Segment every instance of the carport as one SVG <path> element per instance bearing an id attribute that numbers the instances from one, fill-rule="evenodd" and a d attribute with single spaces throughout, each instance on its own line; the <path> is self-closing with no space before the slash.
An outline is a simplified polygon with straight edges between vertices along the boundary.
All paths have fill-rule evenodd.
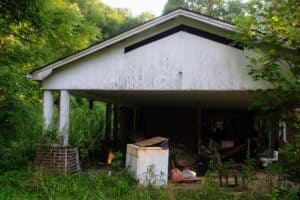
<path id="1" fill-rule="evenodd" d="M 122 110 L 123 120 L 120 130 L 123 130 L 125 134 L 133 131 L 137 133 L 141 132 L 146 137 L 157 135 L 166 136 L 175 142 L 181 141 L 197 151 L 206 139 L 207 123 L 214 116 L 219 119 L 223 116 L 233 116 L 229 120 L 236 120 L 236 123 L 247 122 L 244 128 L 248 130 L 253 120 L 253 115 L 247 111 L 252 96 L 249 91 L 264 87 L 264 83 L 253 81 L 246 66 L 248 62 L 247 56 L 252 56 L 252 53 L 232 41 L 229 36 L 236 32 L 236 27 L 231 24 L 185 10 L 180 9 L 129 30 L 103 42 L 69 56 L 56 61 L 33 72 L 29 76 L 32 80 L 41 81 L 44 94 L 44 125 L 45 129 L 49 128 L 53 118 L 54 103 L 53 92 L 60 92 L 58 127 L 63 146 L 69 146 L 68 135 L 70 104 L 70 95 L 78 96 L 106 102 L 109 108 L 113 105 L 117 106 Z M 231 133 L 242 137 L 241 133 Z"/>

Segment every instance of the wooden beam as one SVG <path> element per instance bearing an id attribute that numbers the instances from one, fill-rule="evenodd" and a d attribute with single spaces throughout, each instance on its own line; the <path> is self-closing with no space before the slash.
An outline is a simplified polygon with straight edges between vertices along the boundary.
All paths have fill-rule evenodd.
<path id="1" fill-rule="evenodd" d="M 116 137 L 118 135 L 119 131 L 119 107 L 117 105 L 113 105 L 113 131 L 112 138 Z"/>
<path id="2" fill-rule="evenodd" d="M 106 104 L 106 109 L 105 124 L 105 134 L 106 138 L 112 139 L 112 104 L 108 104 L 110 103 Z"/>
<path id="3" fill-rule="evenodd" d="M 197 151 L 198 155 L 200 155 L 201 151 L 202 137 L 202 108 L 199 106 L 198 105 L 197 112 L 197 138 L 196 142 L 198 143 L 196 143 Z"/>
<path id="4" fill-rule="evenodd" d="M 133 109 L 133 131 L 135 132 L 136 131 L 136 127 L 137 113 L 137 109 L 135 106 Z"/>

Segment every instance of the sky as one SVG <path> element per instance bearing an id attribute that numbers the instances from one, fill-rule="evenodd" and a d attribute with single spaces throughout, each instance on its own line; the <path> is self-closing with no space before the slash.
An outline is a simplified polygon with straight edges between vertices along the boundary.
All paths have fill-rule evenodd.
<path id="1" fill-rule="evenodd" d="M 167 1 L 168 0 L 102 0 L 100 1 L 112 7 L 119 8 L 128 8 L 133 14 L 134 15 L 138 15 L 143 12 L 145 11 L 149 11 L 156 15 L 156 16 L 160 16 L 162 13 L 163 8 Z"/>

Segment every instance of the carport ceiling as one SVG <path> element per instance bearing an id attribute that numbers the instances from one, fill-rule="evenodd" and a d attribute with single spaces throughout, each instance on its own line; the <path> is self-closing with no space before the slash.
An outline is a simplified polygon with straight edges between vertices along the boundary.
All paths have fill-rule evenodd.
<path id="1" fill-rule="evenodd" d="M 235 108 L 247 108 L 249 105 L 254 95 L 247 91 L 135 91 L 113 90 L 76 90 L 71 92 L 73 95 L 78 96 L 95 99 L 100 101 L 107 102 L 115 104 L 131 106 L 167 106 L 194 106 L 201 105 L 205 107 Z"/>

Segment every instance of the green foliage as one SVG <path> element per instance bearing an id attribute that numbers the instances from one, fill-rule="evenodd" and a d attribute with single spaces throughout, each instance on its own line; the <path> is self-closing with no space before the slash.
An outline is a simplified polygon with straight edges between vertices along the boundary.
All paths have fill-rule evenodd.
<path id="1" fill-rule="evenodd" d="M 61 140 L 58 137 L 58 128 L 55 124 L 51 124 L 47 130 L 45 130 L 40 138 L 40 143 L 44 145 L 48 145 L 61 144 Z"/>
<path id="2" fill-rule="evenodd" d="M 275 186 L 269 195 L 268 194 L 269 198 L 269 199 L 276 200 L 298 200 L 299 198 L 300 193 L 299 191 L 295 189 L 291 189 L 287 191 L 282 190 L 278 188 L 275 188 Z"/>
<path id="3" fill-rule="evenodd" d="M 90 41 L 95 38 L 96 29 L 86 25 L 82 18 L 77 6 L 66 1 L 0 1 L 0 8 L 0 78 L 0 145 L 1 163 L 0 171 L 24 165 L 28 159 L 34 155 L 33 151 L 40 138 L 42 130 L 42 122 L 40 92 L 39 90 L 40 84 L 31 82 L 26 78 L 26 74 L 31 70 L 41 65 L 80 49 L 88 46 Z"/>
<path id="4" fill-rule="evenodd" d="M 300 144 L 298 143 L 296 144 L 287 144 L 283 146 L 280 150 L 280 153 L 283 158 L 283 159 L 280 164 L 283 172 L 287 177 L 288 179 L 298 183 L 300 183 Z"/>
<path id="5" fill-rule="evenodd" d="M 248 139 L 248 144 L 246 156 L 246 159 L 243 165 L 242 166 L 242 175 L 245 181 L 245 187 L 249 187 L 248 186 L 253 178 L 254 174 L 255 164 L 256 166 L 256 160 L 250 156 L 250 142 Z"/>
<path id="6" fill-rule="evenodd" d="M 215 171 L 220 169 L 221 163 L 220 154 L 218 150 L 218 147 L 214 146 L 215 145 L 212 145 L 209 150 L 210 152 L 211 158 L 209 162 L 209 170 L 211 171 Z"/>
<path id="7" fill-rule="evenodd" d="M 185 0 L 168 0 L 165 6 L 164 5 L 163 13 L 168 13 L 179 8 L 184 8 L 186 7 L 186 3 Z"/>
<path id="8" fill-rule="evenodd" d="M 115 170 L 120 170 L 124 169 L 124 155 L 120 152 L 116 152 L 115 154 L 115 158 L 112 163 L 112 167 L 113 166 Z"/>
<path id="9" fill-rule="evenodd" d="M 13 171 L 0 175 L 0 199 L 87 199 L 91 199 L 142 200 L 149 200 L 153 199 L 166 200 L 182 200 L 180 199 L 190 200 L 195 199 L 219 200 L 259 199 L 263 199 L 267 200 L 272 199 L 292 199 L 297 195 L 296 191 L 288 193 L 288 196 L 279 196 L 281 195 L 279 191 L 275 191 L 271 194 L 264 194 L 246 191 L 242 193 L 236 194 L 224 188 L 219 187 L 216 183 L 208 181 L 203 184 L 199 189 L 192 190 L 188 189 L 184 189 L 182 185 L 170 184 L 165 187 L 155 187 L 151 185 L 144 187 L 137 186 L 135 182 L 130 178 L 126 171 L 115 172 L 110 175 L 106 172 L 83 172 L 73 175 L 62 175 L 58 176 L 49 172 L 45 173 L 41 171 L 24 171 Z"/>
<path id="10" fill-rule="evenodd" d="M 247 158 L 245 162 L 242 167 L 242 174 L 244 178 L 246 186 L 245 184 L 246 188 L 250 183 L 253 178 L 254 174 L 255 166 L 256 164 L 256 160 L 252 158 Z"/>
<path id="11" fill-rule="evenodd" d="M 198 12 L 202 14 L 218 18 L 227 21 L 232 21 L 235 17 L 242 16 L 245 14 L 245 5 L 242 1 L 238 0 L 168 0 L 164 8 L 163 13 L 167 13 L 181 7 L 182 8 L 184 8 Z"/>
<path id="12" fill-rule="evenodd" d="M 73 0 L 73 2 L 76 2 L 80 9 L 84 17 L 88 23 L 99 28 L 104 35 L 98 35 L 98 40 L 106 39 L 132 27 L 140 24 L 155 17 L 153 14 L 147 12 L 141 13 L 138 17 L 133 17 L 130 11 L 126 9 L 119 9 L 121 8 L 115 9 L 111 8 L 98 0 Z"/>
<path id="13" fill-rule="evenodd" d="M 293 114 L 293 109 L 299 107 L 300 103 L 300 59 L 299 55 L 300 51 L 300 2 L 296 0 L 268 0 L 262 1 L 254 0 L 249 2 L 247 12 L 249 14 L 235 21 L 241 31 L 237 38 L 247 48 L 255 52 L 255 56 L 250 58 L 249 73 L 255 80 L 265 83 L 266 88 L 258 90 L 252 106 L 256 109 L 269 120 L 268 127 L 269 132 L 278 133 L 279 128 L 277 124 L 280 119 L 292 125 L 292 130 L 296 137 L 300 136 L 299 121 L 299 116 Z M 284 161 L 280 163 L 280 168 L 284 173 L 288 174 L 288 178 L 293 181 L 299 182 L 299 178 L 300 164 L 299 166 L 300 155 L 299 140 L 293 144 L 286 144 L 281 148 L 280 155 Z"/>
<path id="14" fill-rule="evenodd" d="M 42 199 L 119 199 L 131 190 L 133 186 L 133 182 L 124 171 L 114 176 L 110 176 L 106 173 L 100 173 L 96 174 L 90 173 L 81 173 L 73 176 L 67 175 L 63 175 L 57 176 L 57 174 L 45 173 L 41 171 L 34 172 L 9 172 L 0 177 L 0 199 L 37 199 L 35 198 Z"/>
<path id="15" fill-rule="evenodd" d="M 103 103 L 94 102 L 93 109 L 89 109 L 88 101 L 84 99 L 76 98 L 71 98 L 71 107 L 72 107 L 71 111 L 70 128 L 69 132 L 70 136 L 70 144 L 79 148 L 87 148 L 90 146 L 89 150 L 94 151 L 99 151 L 100 143 L 104 136 L 102 132 L 104 121 L 104 110 L 105 108 Z M 97 139 L 97 141 L 94 140 Z"/>
<path id="16" fill-rule="evenodd" d="M 235 197 L 234 194 L 231 193 L 227 191 L 223 188 L 222 188 L 218 185 L 215 183 L 213 183 L 209 182 L 211 183 L 207 183 L 202 187 L 201 191 L 197 192 L 196 195 L 196 199 L 207 199 L 216 200 L 214 199 L 226 200 L 239 199 Z"/>
<path id="17" fill-rule="evenodd" d="M 14 169 L 26 164 L 33 157 L 35 148 L 41 140 L 48 142 L 55 140 L 54 134 L 46 133 L 41 139 L 42 133 L 42 105 L 40 83 L 30 81 L 25 77 L 29 72 L 57 59 L 80 50 L 109 37 L 121 31 L 153 17 L 151 14 L 145 13 L 135 19 L 128 10 L 110 8 L 99 1 L 93 0 L 33 0 L 29 1 L 9 0 L 2 0 L 0 4 L 0 158 L 0 171 Z M 72 99 L 72 107 L 70 139 L 73 144 L 80 147 L 81 153 L 89 151 L 90 144 L 99 133 L 103 123 L 103 110 L 100 104 L 96 105 L 94 110 L 88 110 L 87 102 L 79 103 Z M 96 151 L 100 149 L 99 140 L 91 147 L 91 151 Z"/>
<path id="18" fill-rule="evenodd" d="M 248 6 L 248 15 L 235 21 L 242 31 L 238 38 L 246 47 L 256 52 L 258 57 L 251 58 L 250 71 L 250 75 L 256 80 L 261 80 L 266 81 L 269 85 L 270 90 L 259 90 L 254 107 L 258 107 L 265 112 L 280 111 L 286 112 L 288 108 L 293 108 L 299 104 L 300 100 L 300 84 L 299 80 L 300 72 L 299 44 L 300 38 L 299 18 L 300 4 L 297 0 L 282 1 L 269 0 L 265 1 L 251 1 Z"/>

